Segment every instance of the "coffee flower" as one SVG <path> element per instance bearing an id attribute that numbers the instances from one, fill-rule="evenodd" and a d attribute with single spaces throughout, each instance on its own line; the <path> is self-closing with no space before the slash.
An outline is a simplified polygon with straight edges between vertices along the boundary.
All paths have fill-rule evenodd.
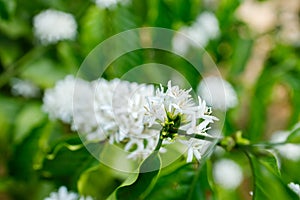
<path id="1" fill-rule="evenodd" d="M 293 183 L 295 182 L 290 182 L 288 185 L 289 188 L 298 195 L 299 199 L 300 197 L 300 188 L 299 184 Z"/>
<path id="2" fill-rule="evenodd" d="M 234 89 L 231 84 L 223 79 L 218 77 L 211 76 L 203 79 L 200 83 L 198 87 L 198 93 L 208 104 L 214 108 L 219 109 L 223 111 L 225 111 L 236 106 L 238 104 L 238 100 L 237 95 Z"/>
<path id="3" fill-rule="evenodd" d="M 151 85 L 147 85 L 129 82 L 118 79 L 108 81 L 104 79 L 100 79 L 92 83 L 94 88 L 95 95 L 94 108 L 98 124 L 98 128 L 94 132 L 87 134 L 87 139 L 102 140 L 107 137 L 110 143 L 118 143 L 126 141 L 125 150 L 130 152 L 129 158 L 146 158 L 154 149 L 160 133 L 145 126 L 143 119 L 146 112 L 144 107 L 146 103 L 146 97 L 154 95 L 154 87 Z"/>
<path id="4" fill-rule="evenodd" d="M 57 42 L 61 40 L 71 40 L 75 39 L 77 31 L 77 24 L 75 19 L 73 15 L 68 13 L 51 9 L 50 9 L 43 11 L 34 17 L 33 22 L 34 33 L 37 38 L 43 43 L 41 44 L 52 44 Z"/>
<path id="5" fill-rule="evenodd" d="M 61 186 L 57 192 L 54 192 L 50 193 L 50 196 L 45 198 L 44 200 L 76 200 L 78 199 L 78 195 L 76 193 L 68 191 L 66 187 L 65 186 Z"/>
<path id="6" fill-rule="evenodd" d="M 188 162 L 192 161 L 193 155 L 199 160 L 203 152 L 203 147 L 207 146 L 207 142 L 194 138 L 200 136 L 202 140 L 205 137 L 212 137 L 205 132 L 209 129 L 209 124 L 218 119 L 211 115 L 211 111 L 206 104 L 199 96 L 197 105 L 189 94 L 191 90 L 183 90 L 176 86 L 172 86 L 170 81 L 166 92 L 162 86 L 155 91 L 153 85 L 149 85 L 134 83 L 118 79 L 109 81 L 101 78 L 92 82 L 88 82 L 72 76 L 67 76 L 64 80 L 58 81 L 54 88 L 45 91 L 43 110 L 49 114 L 50 118 L 55 119 L 59 119 L 71 125 L 72 130 L 80 132 L 84 141 L 92 142 L 107 141 L 113 144 L 120 144 L 128 153 L 128 158 L 141 160 L 145 158 L 155 151 L 158 143 L 172 143 L 172 139 L 179 138 L 179 141 L 187 146 L 188 150 Z M 159 151 L 165 151 L 164 147 Z"/>
<path id="7" fill-rule="evenodd" d="M 12 90 L 12 94 L 16 96 L 22 96 L 26 98 L 31 98 L 38 97 L 40 94 L 40 90 L 38 86 L 31 82 L 27 80 L 17 79 L 19 78 L 15 78 L 11 80 Z"/>
<path id="8" fill-rule="evenodd" d="M 179 34 L 175 34 L 174 38 L 173 39 L 172 44 L 174 51 L 183 54 L 187 53 L 190 47 L 200 47 L 198 46 L 204 47 L 208 44 L 210 40 L 212 40 L 216 38 L 220 35 L 219 24 L 218 20 L 214 14 L 210 12 L 204 12 L 199 15 L 195 21 L 191 26 L 185 26 L 181 27 L 178 31 L 182 34 L 186 36 L 185 37 Z"/>
<path id="9" fill-rule="evenodd" d="M 76 116 L 81 117 L 80 120 L 84 121 L 85 126 L 90 126 L 91 123 L 96 124 L 95 120 L 88 118 L 82 118 L 87 115 L 84 113 L 90 113 L 92 109 L 87 107 L 91 105 L 91 87 L 88 82 L 68 74 L 63 80 L 59 80 L 55 85 L 55 87 L 46 90 L 43 99 L 43 110 L 49 114 L 50 119 L 59 119 L 66 123 L 72 124 L 73 122 L 73 104 L 74 104 Z M 74 127 L 73 130 L 79 129 L 78 124 L 80 119 L 76 118 L 77 125 L 73 124 Z M 93 115 L 88 114 L 92 117 Z"/>
<path id="10" fill-rule="evenodd" d="M 120 4 L 124 4 L 128 3 L 129 0 L 95 0 L 96 5 L 101 8 L 114 9 L 120 2 Z"/>
<path id="11" fill-rule="evenodd" d="M 58 190 L 59 191 L 50 193 L 50 195 L 43 200 L 93 200 L 93 198 L 89 196 L 80 196 L 76 193 L 70 191 L 69 192 L 65 186 L 61 186 Z"/>
<path id="12" fill-rule="evenodd" d="M 204 144 L 203 141 L 196 139 L 197 136 L 210 137 L 206 132 L 209 128 L 209 124 L 214 122 L 217 118 L 211 115 L 211 110 L 206 105 L 205 101 L 202 101 L 200 97 L 198 97 L 198 104 L 196 104 L 190 94 L 191 89 L 187 90 L 183 90 L 176 86 L 172 86 L 169 80 L 166 92 L 162 86 L 156 90 L 156 94 L 152 97 L 148 97 L 148 103 L 146 107 L 147 112 L 145 116 L 145 122 L 148 126 L 159 125 L 161 126 L 160 139 L 175 139 L 178 135 L 179 141 L 188 146 L 188 155 L 187 162 L 191 162 L 193 155 L 199 160 L 201 157 L 201 150 Z M 180 137 L 181 135 L 188 136 L 188 141 Z"/>
<path id="13" fill-rule="evenodd" d="M 232 160 L 228 159 L 223 159 L 218 161 L 214 164 L 213 171 L 213 177 L 215 182 L 222 187 L 226 189 L 232 190 L 237 188 L 241 183 L 243 179 L 243 173 L 241 168 L 237 163 Z"/>

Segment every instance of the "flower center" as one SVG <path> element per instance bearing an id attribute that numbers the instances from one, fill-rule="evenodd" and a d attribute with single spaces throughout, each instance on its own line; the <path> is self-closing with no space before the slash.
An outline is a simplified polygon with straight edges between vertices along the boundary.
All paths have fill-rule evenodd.
<path id="1" fill-rule="evenodd" d="M 172 139 L 177 136 L 178 130 L 180 126 L 181 120 L 181 115 L 177 114 L 178 115 L 173 115 L 168 112 L 166 121 L 162 124 L 163 128 L 162 127 L 162 132 L 161 136 L 163 139 L 168 138 Z"/>

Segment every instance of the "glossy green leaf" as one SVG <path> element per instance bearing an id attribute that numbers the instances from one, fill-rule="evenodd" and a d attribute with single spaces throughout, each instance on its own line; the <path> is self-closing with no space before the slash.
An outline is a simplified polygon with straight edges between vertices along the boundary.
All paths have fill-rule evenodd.
<path id="1" fill-rule="evenodd" d="M 158 175 L 160 171 L 161 165 L 161 161 L 158 153 L 157 152 L 153 152 L 152 154 L 143 161 L 139 169 L 139 173 L 137 174 L 132 174 L 121 186 L 117 188 L 114 192 L 108 199 L 111 200 L 118 199 L 116 200 L 122 199 L 135 200 L 140 199 L 144 199 L 145 197 L 151 190 L 156 181 Z"/>
<path id="2" fill-rule="evenodd" d="M 91 196 L 97 199 L 104 199 L 108 197 L 114 190 L 118 185 L 120 181 L 117 178 L 112 172 L 112 169 L 108 168 L 108 167 L 101 164 L 92 167 L 88 169 L 81 174 L 79 179 L 77 183 L 78 190 L 80 194 L 87 196 Z"/>
<path id="3" fill-rule="evenodd" d="M 46 178 L 56 179 L 62 181 L 66 184 L 70 184 L 71 187 L 75 187 L 75 184 L 79 178 L 80 174 L 86 169 L 92 165 L 96 162 L 98 162 L 90 153 L 81 142 L 80 137 L 73 137 L 75 138 L 70 138 L 66 140 L 59 143 L 53 148 L 52 153 L 47 154 L 39 167 L 39 171 L 42 176 Z M 97 144 L 91 144 L 94 145 L 99 145 Z"/>
<path id="4" fill-rule="evenodd" d="M 27 180 L 36 177 L 34 166 L 38 159 L 39 153 L 42 151 L 39 147 L 39 141 L 41 137 L 43 128 L 43 126 L 33 129 L 30 134 L 20 143 L 16 145 L 12 156 L 13 160 L 11 160 L 10 165 L 11 174 L 18 179 L 23 180 Z"/>
<path id="5" fill-rule="evenodd" d="M 291 131 L 286 141 L 290 143 L 293 143 L 300 144 L 300 123 L 299 123 L 295 125 Z"/>
<path id="6" fill-rule="evenodd" d="M 254 200 L 269 199 L 282 199 L 289 200 L 297 199 L 296 195 L 288 189 L 287 184 L 283 182 L 279 173 L 277 161 L 274 155 L 266 150 L 261 150 L 252 153 L 248 152 L 247 154 L 250 161 L 253 174 L 253 182 L 254 186 L 253 197 Z"/>
<path id="7" fill-rule="evenodd" d="M 201 168 L 193 164 L 184 164 L 171 172 L 160 177 L 159 178 L 155 186 L 152 190 L 147 196 L 146 199 L 164 200 L 165 199 L 186 199 L 190 200 L 195 199 L 214 199 L 211 187 L 210 187 L 208 178 L 207 173 L 207 166 L 205 165 Z"/>
<path id="8" fill-rule="evenodd" d="M 17 143 L 21 142 L 26 136 L 26 135 L 30 133 L 30 130 L 35 127 L 42 123 L 45 119 L 45 114 L 42 112 L 41 105 L 37 103 L 30 103 L 23 108 L 15 119 L 16 127 L 15 126 L 14 142 Z"/>

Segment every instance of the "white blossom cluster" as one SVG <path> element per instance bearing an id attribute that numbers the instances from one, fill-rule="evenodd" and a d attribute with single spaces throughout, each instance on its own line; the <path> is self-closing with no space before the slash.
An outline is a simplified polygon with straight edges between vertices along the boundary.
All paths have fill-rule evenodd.
<path id="1" fill-rule="evenodd" d="M 275 149 L 277 150 L 280 155 L 281 156 L 287 159 L 295 162 L 300 160 L 300 145 L 288 143 L 287 143 L 280 145 L 276 145 Z M 271 139 L 271 143 L 272 142 L 278 143 L 285 142 L 288 137 L 290 133 L 289 131 L 277 131 L 272 135 Z"/>
<path id="2" fill-rule="evenodd" d="M 299 199 L 300 197 L 300 185 L 293 182 L 290 182 L 288 185 L 289 188 L 298 195 Z"/>
<path id="3" fill-rule="evenodd" d="M 43 11 L 35 16 L 34 15 L 33 23 L 34 33 L 36 37 L 40 40 L 42 44 L 52 44 L 62 40 L 71 40 L 75 39 L 77 32 L 77 24 L 75 19 L 73 15 L 71 14 L 56 10 L 50 9 Z"/>
<path id="4" fill-rule="evenodd" d="M 228 159 L 221 159 L 214 164 L 213 169 L 213 177 L 215 182 L 219 185 L 226 189 L 230 189 L 232 190 L 238 187 L 241 183 L 243 179 L 243 173 L 241 168 L 237 163 L 232 160 Z"/>
<path id="5" fill-rule="evenodd" d="M 216 109 L 219 109 L 223 111 L 227 111 L 229 108 L 233 108 L 234 107 L 238 104 L 238 100 L 237 95 L 234 89 L 230 83 L 220 77 L 210 76 L 203 79 L 198 86 L 197 92 L 207 103 L 209 105 Z"/>
<path id="6" fill-rule="evenodd" d="M 125 4 L 130 0 L 95 0 L 96 5 L 101 8 L 113 9 L 120 3 Z"/>
<path id="7" fill-rule="evenodd" d="M 15 78 L 11 80 L 12 90 L 12 94 L 16 96 L 22 96 L 26 98 L 31 98 L 36 97 L 40 95 L 40 90 L 38 86 L 31 82 L 27 80 L 17 79 L 19 78 Z"/>
<path id="8" fill-rule="evenodd" d="M 209 41 L 218 37 L 220 33 L 218 20 L 214 14 L 210 12 L 202 12 L 197 18 L 194 23 L 190 26 L 185 26 L 179 29 L 178 31 L 182 34 L 186 36 L 186 38 L 179 34 L 176 34 L 173 39 L 172 43 L 174 51 L 182 54 L 186 54 L 188 51 L 190 47 L 196 47 L 196 48 L 200 45 L 201 47 L 205 47 L 208 43 Z"/>
<path id="9" fill-rule="evenodd" d="M 133 83 L 116 79 L 109 81 L 103 79 L 99 79 L 92 82 L 88 82 L 70 75 L 63 80 L 58 81 L 54 88 L 46 90 L 43 100 L 43 110 L 48 113 L 51 119 L 59 119 L 66 123 L 70 124 L 73 130 L 82 133 L 87 141 L 102 141 L 108 139 L 110 143 L 119 143 L 124 141 L 128 141 L 125 146 L 125 150 L 131 152 L 129 158 L 139 159 L 147 157 L 154 149 L 160 133 L 144 126 L 143 117 L 146 111 L 143 106 L 146 104 L 146 96 L 154 95 L 154 87 L 141 84 Z"/>
<path id="10" fill-rule="evenodd" d="M 209 136 L 206 132 L 209 124 L 214 122 L 217 118 L 210 115 L 210 111 L 206 104 L 204 100 L 203 102 L 199 96 L 198 99 L 198 104 L 196 104 L 190 94 L 191 89 L 187 90 L 183 90 L 176 86 L 172 86 L 169 80 L 168 85 L 166 92 L 162 86 L 156 90 L 156 94 L 152 97 L 148 97 L 148 103 L 146 107 L 147 111 L 145 119 L 145 122 L 151 126 L 156 123 L 161 125 L 163 127 L 170 126 L 168 130 L 172 132 L 172 129 L 185 131 L 187 135 L 198 135 Z M 187 145 L 188 151 L 187 162 L 191 162 L 193 158 L 193 154 L 199 161 L 201 158 L 201 151 L 206 142 L 193 138 L 195 137 L 190 137 L 188 140 L 184 139 L 179 139 L 182 143 Z M 180 118 L 179 123 L 176 127 L 178 117 Z M 168 137 L 172 137 L 172 135 Z"/>
<path id="11" fill-rule="evenodd" d="M 65 186 L 61 186 L 58 190 L 57 192 L 51 192 L 49 196 L 43 199 L 46 200 L 93 200 L 93 198 L 89 196 L 85 197 L 84 196 L 80 196 L 76 193 L 70 191 L 69 192 Z"/>
<path id="12" fill-rule="evenodd" d="M 66 123 L 70 124 L 73 130 L 82 133 L 86 141 L 102 141 L 107 140 L 112 144 L 116 144 L 120 143 L 124 144 L 124 150 L 131 153 L 127 157 L 134 159 L 142 159 L 148 156 L 154 151 L 159 139 L 162 128 L 164 133 L 172 132 L 176 133 L 179 129 L 185 133 L 185 137 L 178 136 L 179 140 L 188 147 L 188 162 L 192 161 L 194 155 L 199 161 L 201 158 L 202 148 L 207 144 L 203 141 L 193 138 L 194 135 L 210 136 L 206 132 L 209 124 L 218 119 L 210 115 L 210 110 L 204 101 L 199 98 L 197 105 L 189 94 L 191 90 L 183 90 L 176 86 L 172 86 L 170 81 L 165 92 L 162 86 L 155 91 L 153 85 L 139 84 L 118 79 L 114 79 L 109 81 L 101 78 L 97 80 L 90 82 L 71 76 L 67 76 L 64 80 L 58 81 L 54 88 L 45 91 L 43 109 L 53 119 L 59 119 Z M 173 139 L 173 135 L 168 134 L 164 139 Z"/>

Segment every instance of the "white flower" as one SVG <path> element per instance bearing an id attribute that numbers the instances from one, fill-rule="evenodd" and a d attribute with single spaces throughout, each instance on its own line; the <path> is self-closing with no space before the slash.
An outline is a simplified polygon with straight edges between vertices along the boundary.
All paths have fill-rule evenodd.
<path id="1" fill-rule="evenodd" d="M 276 145 L 275 149 L 278 151 L 281 156 L 288 159 L 293 161 L 297 161 L 300 160 L 300 145 L 287 143 L 286 144 L 278 145 Z M 274 133 L 271 138 L 271 142 L 277 142 L 275 143 L 285 142 L 288 136 L 289 136 L 289 132 L 287 131 L 278 131 Z"/>
<path id="2" fill-rule="evenodd" d="M 138 159 L 147 157 L 154 149 L 159 136 L 159 130 L 151 130 L 145 126 L 143 119 L 146 112 L 144 107 L 146 103 L 146 97 L 153 96 L 154 91 L 154 87 L 151 85 L 148 86 L 143 84 L 131 83 L 127 81 L 116 79 L 109 81 L 104 79 L 100 79 L 93 82 L 95 93 L 95 100 L 94 104 L 96 117 L 98 122 L 98 128 L 95 132 L 87 134 L 87 139 L 97 139 L 101 140 L 104 138 L 108 138 L 111 143 L 119 143 L 126 140 L 125 150 L 129 152 L 129 158 Z"/>
<path id="3" fill-rule="evenodd" d="M 192 162 L 193 159 L 193 155 L 199 161 L 201 160 L 202 156 L 202 150 L 204 143 L 204 141 L 198 139 L 192 138 L 188 139 L 190 140 L 180 140 L 180 142 L 181 142 L 187 146 L 187 161 L 185 162 Z"/>
<path id="4" fill-rule="evenodd" d="M 238 102 L 237 95 L 231 84 L 221 78 L 210 76 L 212 77 L 207 77 L 202 80 L 198 86 L 198 88 L 197 92 L 208 104 L 214 108 L 219 109 L 225 111 L 236 106 Z"/>
<path id="5" fill-rule="evenodd" d="M 185 132 L 185 134 L 193 136 L 193 134 L 198 135 L 208 136 L 207 132 L 209 124 L 214 122 L 217 118 L 210 115 L 210 111 L 206 104 L 204 100 L 203 102 L 199 96 L 198 98 L 199 102 L 198 105 L 194 102 L 190 94 L 191 89 L 187 90 L 183 90 L 176 86 L 172 86 L 169 80 L 168 85 L 166 92 L 162 86 L 156 90 L 156 95 L 148 98 L 148 103 L 145 107 L 147 111 L 145 117 L 145 121 L 150 127 L 154 125 L 160 125 L 162 129 L 162 138 L 169 138 L 173 139 L 177 134 L 179 130 Z M 187 146 L 188 150 L 187 162 L 191 162 L 193 158 L 193 154 L 198 160 L 200 160 L 204 149 L 201 148 L 207 143 L 203 141 L 193 138 L 185 139 L 179 138 L 179 141 Z"/>
<path id="6" fill-rule="evenodd" d="M 35 36 L 44 44 L 48 44 L 55 43 L 61 40 L 71 39 L 71 40 L 75 38 L 77 31 L 77 24 L 72 14 L 67 13 L 60 11 L 49 9 L 44 11 L 43 11 L 34 17 L 33 21 L 34 31 Z"/>
<path id="7" fill-rule="evenodd" d="M 213 175 L 214 181 L 222 187 L 226 189 L 234 189 L 238 187 L 241 183 L 243 179 L 243 175 L 241 167 L 238 164 L 231 160 L 227 159 L 223 159 L 216 162 L 213 167 Z"/>
<path id="8" fill-rule="evenodd" d="M 295 184 L 294 182 L 290 182 L 288 185 L 289 188 L 298 195 L 299 199 L 300 197 L 300 188 L 299 184 Z"/>
<path id="9" fill-rule="evenodd" d="M 205 47 L 208 43 L 209 41 L 218 37 L 220 33 L 218 21 L 214 14 L 209 12 L 203 12 L 198 16 L 196 20 L 191 26 L 187 27 L 185 26 L 180 29 L 179 30 L 180 33 L 186 36 L 186 37 L 183 36 L 179 34 L 175 34 L 172 43 L 174 51 L 179 53 L 181 54 L 185 54 L 188 50 L 190 46 L 195 47 L 197 48 L 200 44 L 201 47 Z"/>
<path id="10" fill-rule="evenodd" d="M 180 130 L 186 130 L 188 134 L 205 134 L 208 124 L 213 122 L 216 118 L 210 115 L 208 107 L 207 108 L 204 100 L 203 102 L 199 96 L 199 105 L 196 105 L 192 98 L 190 94 L 191 89 L 189 90 L 183 90 L 176 86 L 172 86 L 169 80 L 167 89 L 165 93 L 162 86 L 156 91 L 156 95 L 153 97 L 148 97 L 148 103 L 146 107 L 147 111 L 145 118 L 145 122 L 147 122 L 151 127 L 154 123 L 163 125 L 171 119 L 169 118 L 175 118 L 180 115 Z M 204 121 L 200 123 L 197 123 L 200 119 Z"/>
<path id="11" fill-rule="evenodd" d="M 34 83 L 33 83 L 27 80 L 25 80 L 14 78 L 11 83 L 12 85 L 12 91 L 13 95 L 19 96 L 19 95 L 27 98 L 31 98 L 39 96 L 40 92 L 39 86 L 38 88 Z"/>
<path id="12" fill-rule="evenodd" d="M 50 193 L 50 196 L 45 198 L 44 200 L 76 200 L 78 199 L 78 195 L 77 194 L 72 192 L 68 192 L 67 188 L 65 186 L 61 186 L 58 191 L 59 192 L 54 192 Z"/>
<path id="13" fill-rule="evenodd" d="M 116 144 L 120 143 L 124 144 L 124 150 L 129 153 L 128 158 L 137 159 L 143 159 L 151 154 L 154 150 L 158 142 L 161 130 L 167 135 L 164 139 L 173 139 L 167 134 L 176 134 L 179 128 L 188 135 L 199 134 L 204 136 L 208 136 L 206 132 L 210 123 L 218 119 L 210 115 L 210 111 L 205 102 L 199 98 L 199 104 L 195 104 L 189 93 L 191 90 L 183 90 L 176 86 L 172 86 L 170 80 L 166 92 L 162 86 L 154 93 L 154 89 L 153 85 L 145 85 L 116 79 L 109 81 L 101 78 L 92 82 L 88 82 L 72 76 L 67 76 L 64 80 L 58 81 L 54 88 L 49 89 L 45 92 L 43 110 L 49 113 L 50 118 L 56 119 L 60 119 L 64 122 L 70 124 L 73 130 L 79 131 L 82 135 L 85 141 L 100 141 L 107 140 L 112 144 Z M 188 148 L 192 148 L 196 158 L 200 158 L 200 144 L 190 139 L 186 144 Z M 189 160 L 193 159 L 189 153 Z M 154 124 L 159 126 L 159 128 L 155 128 Z"/>
<path id="14" fill-rule="evenodd" d="M 89 113 L 90 109 L 86 110 L 86 109 L 91 103 L 88 102 L 86 97 L 90 96 L 89 91 L 91 90 L 89 83 L 79 78 L 75 78 L 71 75 L 64 77 L 66 78 L 57 82 L 54 88 L 48 89 L 45 92 L 43 100 L 43 110 L 49 114 L 50 118 L 55 119 L 59 119 L 66 123 L 72 124 L 73 120 L 73 103 L 76 110 L 75 113 L 77 117 L 76 120 L 77 124 L 73 124 L 75 129 L 79 129 L 78 127 L 80 123 L 79 116 L 84 121 L 83 124 L 92 123 L 96 123 L 96 121 L 89 118 L 84 118 L 87 116 L 83 113 L 79 113 L 80 110 Z M 89 116 L 93 116 L 90 112 Z"/>
<path id="15" fill-rule="evenodd" d="M 95 0 L 96 5 L 101 8 L 107 8 L 112 9 L 116 7 L 118 3 L 126 4 L 129 0 Z"/>

